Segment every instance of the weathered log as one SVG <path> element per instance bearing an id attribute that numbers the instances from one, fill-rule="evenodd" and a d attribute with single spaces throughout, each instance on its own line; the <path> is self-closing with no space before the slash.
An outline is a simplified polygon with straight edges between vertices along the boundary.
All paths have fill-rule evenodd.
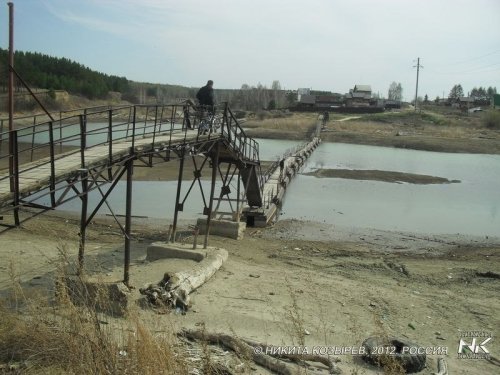
<path id="1" fill-rule="evenodd" d="M 292 354 L 281 352 L 274 354 L 271 350 L 271 354 L 267 354 L 276 358 L 287 359 L 293 361 L 303 361 L 316 362 L 321 363 L 328 367 L 330 374 L 341 374 L 341 371 L 334 362 L 341 362 L 338 358 L 319 355 L 302 353 L 298 354 Z M 246 339 L 243 339 L 244 342 L 250 345 L 255 348 L 256 347 L 264 348 L 272 346 Z"/>
<path id="2" fill-rule="evenodd" d="M 218 334 L 208 333 L 198 330 L 183 330 L 182 335 L 192 340 L 201 340 L 213 344 L 221 344 L 227 348 L 248 359 L 252 360 L 257 364 L 280 375 L 290 375 L 303 374 L 300 370 L 292 368 L 278 359 L 285 359 L 293 361 L 303 361 L 318 362 L 323 364 L 329 368 L 330 374 L 341 374 L 341 370 L 334 363 L 338 359 L 329 358 L 324 356 L 301 353 L 297 354 L 279 353 L 273 354 L 269 354 L 270 351 L 266 351 L 266 348 L 271 346 L 246 339 L 241 339 L 224 334 Z"/>
<path id="3" fill-rule="evenodd" d="M 211 334 L 203 331 L 183 330 L 182 335 L 191 340 L 200 340 L 212 344 L 221 345 L 233 351 L 242 357 L 250 360 L 263 367 L 280 375 L 297 375 L 300 373 L 291 368 L 281 361 L 262 353 L 258 353 L 254 348 L 241 340 L 231 336 L 223 334 Z"/>
<path id="4" fill-rule="evenodd" d="M 187 310 L 190 305 L 190 301 L 189 294 L 205 283 L 209 279 L 210 279 L 228 258 L 228 254 L 226 250 L 217 248 L 208 252 L 206 257 L 198 263 L 191 269 L 187 271 L 181 271 L 173 274 L 165 273 L 163 278 L 158 284 L 150 284 L 140 289 L 140 293 L 147 296 L 150 301 L 155 304 L 162 303 L 174 307 L 180 307 Z"/>

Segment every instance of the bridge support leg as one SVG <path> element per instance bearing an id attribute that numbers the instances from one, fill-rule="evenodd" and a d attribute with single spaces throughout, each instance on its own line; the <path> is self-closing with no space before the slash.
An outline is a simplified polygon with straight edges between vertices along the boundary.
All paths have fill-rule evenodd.
<path id="1" fill-rule="evenodd" d="M 77 272 L 79 276 L 82 273 L 84 264 L 84 256 L 86 235 L 88 198 L 88 170 L 81 170 L 81 183 L 82 187 L 81 198 L 81 210 L 80 231 L 79 235 L 80 237 L 78 259 L 78 267 Z"/>
<path id="2" fill-rule="evenodd" d="M 215 185 L 219 161 L 220 144 L 217 142 L 215 156 L 212 160 L 212 173 L 211 190 L 209 202 L 209 207 L 207 220 L 206 225 L 206 229 L 204 243 L 204 249 L 206 249 L 208 245 L 208 238 L 210 229 L 211 217 L 212 219 L 213 202 L 215 189 Z"/>
<path id="3" fill-rule="evenodd" d="M 131 229 L 132 202 L 132 186 L 133 164 L 133 159 L 130 159 L 126 164 L 127 177 L 126 178 L 126 199 L 125 222 L 125 226 L 124 267 L 124 277 L 123 281 L 125 285 L 129 286 L 129 278 L 130 256 Z"/>
<path id="4" fill-rule="evenodd" d="M 181 188 L 183 176 L 184 162 L 185 154 L 185 150 L 183 149 L 181 154 L 180 161 L 177 190 L 176 194 L 176 198 L 173 223 L 171 233 L 169 233 L 169 238 L 167 238 L 167 242 L 170 241 L 175 242 L 177 225 L 178 216 L 178 212 L 182 210 L 180 203 L 180 198 Z"/>
<path id="5" fill-rule="evenodd" d="M 241 185 L 240 187 L 241 181 L 241 173 L 238 168 L 237 190 L 236 209 L 236 211 L 234 219 L 233 218 L 234 221 L 239 223 L 241 214 L 240 212 L 241 208 L 240 196 L 241 192 L 240 193 Z"/>

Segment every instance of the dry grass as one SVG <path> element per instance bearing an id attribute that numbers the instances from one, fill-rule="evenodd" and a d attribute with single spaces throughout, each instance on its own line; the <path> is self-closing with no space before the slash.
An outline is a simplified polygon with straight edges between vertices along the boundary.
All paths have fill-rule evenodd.
<path id="1" fill-rule="evenodd" d="M 156 335 L 133 314 L 115 324 L 109 323 L 107 317 L 98 312 L 95 301 L 87 299 L 82 306 L 75 306 L 68 295 L 66 288 L 58 288 L 58 303 L 52 305 L 39 298 L 27 298 L 23 293 L 15 270 L 12 265 L 10 273 L 12 282 L 11 297 L 0 305 L 0 364 L 15 364 L 23 373 L 34 374 L 60 374 L 188 374 L 183 352 L 178 348 L 176 338 L 171 334 Z M 63 258 L 62 264 L 67 260 Z"/>
<path id="2" fill-rule="evenodd" d="M 251 120 L 244 123 L 244 128 L 261 128 L 277 130 L 290 131 L 299 131 L 303 132 L 308 130 L 311 126 L 315 126 L 317 121 L 316 117 L 308 116 L 294 116 L 287 118 L 272 118 L 261 120 Z"/>
<path id="3" fill-rule="evenodd" d="M 498 110 L 494 110 L 494 109 L 488 111 L 484 113 L 481 119 L 482 120 L 482 124 L 487 128 L 500 130 L 500 111 Z"/>

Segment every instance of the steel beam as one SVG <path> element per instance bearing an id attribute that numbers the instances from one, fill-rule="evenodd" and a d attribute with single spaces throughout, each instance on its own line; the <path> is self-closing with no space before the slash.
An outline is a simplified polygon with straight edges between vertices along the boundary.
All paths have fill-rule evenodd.
<path id="1" fill-rule="evenodd" d="M 221 143 L 217 142 L 215 153 L 215 155 L 212 159 L 212 170 L 211 191 L 209 201 L 208 215 L 207 217 L 206 230 L 204 242 L 204 249 L 206 249 L 208 245 L 208 239 L 212 214 L 215 186 L 219 162 L 220 144 Z"/>
<path id="2" fill-rule="evenodd" d="M 126 191 L 125 230 L 125 238 L 124 261 L 124 279 L 123 281 L 125 285 L 129 286 L 129 278 L 130 256 L 131 229 L 132 200 L 132 187 L 133 165 L 133 159 L 130 159 L 126 165 L 127 174 Z"/>

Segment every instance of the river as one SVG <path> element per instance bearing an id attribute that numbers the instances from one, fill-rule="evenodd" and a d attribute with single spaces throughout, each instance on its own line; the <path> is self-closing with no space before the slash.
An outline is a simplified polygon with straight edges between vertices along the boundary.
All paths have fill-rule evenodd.
<path id="1" fill-rule="evenodd" d="M 500 235 L 500 155 L 442 153 L 350 144 L 322 143 L 314 152 L 301 172 L 289 186 L 282 209 L 281 220 L 291 218 L 323 222 L 346 227 L 431 233 L 495 236 Z M 176 182 L 135 181 L 133 189 L 133 215 L 172 219 L 175 200 Z M 340 169 L 381 170 L 421 174 L 447 178 L 451 180 L 460 180 L 461 183 L 424 185 L 330 178 L 319 178 L 302 174 L 319 168 Z M 258 139 L 260 146 L 261 160 L 272 160 L 301 142 Z M 189 219 L 199 217 L 203 209 L 203 200 L 196 185 L 181 214 L 182 218 Z M 123 214 L 124 208 L 125 184 L 120 182 L 108 200 L 116 213 Z M 80 202 L 75 200 L 62 206 L 62 210 L 79 211 Z M 95 192 L 90 195 L 90 207 L 95 206 L 100 194 Z M 183 192 L 189 187 L 189 182 L 184 184 Z M 104 205 L 100 212 L 108 212 Z"/>

